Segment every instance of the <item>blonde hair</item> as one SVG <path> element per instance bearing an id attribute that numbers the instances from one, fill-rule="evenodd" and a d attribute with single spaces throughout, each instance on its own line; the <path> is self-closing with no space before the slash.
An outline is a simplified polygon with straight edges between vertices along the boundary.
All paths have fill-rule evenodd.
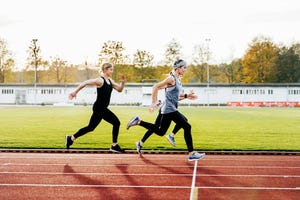
<path id="1" fill-rule="evenodd" d="M 106 69 L 114 67 L 113 66 L 113 64 L 109 63 L 104 63 L 103 65 L 102 63 L 101 70 L 102 72 Z"/>
<path id="2" fill-rule="evenodd" d="M 101 66 L 101 70 L 100 68 L 99 72 L 102 76 L 104 71 L 105 70 L 113 67 L 113 64 L 111 63 L 106 62 L 108 63 L 103 63 Z"/>

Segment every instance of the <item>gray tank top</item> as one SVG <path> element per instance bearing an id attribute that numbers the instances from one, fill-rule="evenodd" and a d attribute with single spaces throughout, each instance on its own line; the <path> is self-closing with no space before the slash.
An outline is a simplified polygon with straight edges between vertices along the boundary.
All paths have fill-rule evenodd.
<path id="1" fill-rule="evenodd" d="M 175 85 L 168 87 L 165 90 L 165 100 L 162 105 L 161 109 L 161 113 L 164 114 L 165 114 L 177 111 L 179 98 L 180 92 L 182 88 L 182 85 L 179 79 L 175 77 L 172 73 L 171 75 L 175 80 Z"/>

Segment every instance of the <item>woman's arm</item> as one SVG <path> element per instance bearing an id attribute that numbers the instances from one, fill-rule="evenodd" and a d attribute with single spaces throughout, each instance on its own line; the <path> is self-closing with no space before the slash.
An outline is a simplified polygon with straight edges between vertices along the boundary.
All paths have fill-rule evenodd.
<path id="1" fill-rule="evenodd" d="M 72 92 L 69 94 L 69 98 L 70 100 L 76 97 L 78 92 L 86 86 L 89 85 L 96 85 L 97 87 L 101 87 L 103 84 L 103 79 L 99 78 L 95 78 L 97 79 L 90 79 L 83 82 Z"/>
<path id="2" fill-rule="evenodd" d="M 190 90 L 190 93 L 186 94 L 188 93 L 182 94 L 180 94 L 179 99 L 179 101 L 186 99 L 194 100 L 198 98 L 196 94 L 195 96 L 194 90 Z"/>
<path id="3" fill-rule="evenodd" d="M 169 76 L 169 77 L 162 81 L 154 85 L 152 91 L 152 104 L 151 104 L 149 109 L 151 112 L 156 108 L 159 103 L 157 99 L 158 93 L 158 91 L 167 87 L 175 84 L 175 81 L 173 77 Z"/>
<path id="4" fill-rule="evenodd" d="M 120 78 L 120 84 L 118 84 L 111 79 L 112 84 L 114 89 L 119 92 L 123 92 L 122 91 L 124 88 L 126 80 L 125 76 L 122 75 Z"/>

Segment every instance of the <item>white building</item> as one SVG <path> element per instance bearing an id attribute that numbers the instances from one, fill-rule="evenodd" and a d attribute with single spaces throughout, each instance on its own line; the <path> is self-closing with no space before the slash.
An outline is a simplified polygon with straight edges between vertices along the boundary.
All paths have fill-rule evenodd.
<path id="1" fill-rule="evenodd" d="M 209 87 L 204 84 L 187 84 L 183 85 L 184 90 L 183 93 L 188 93 L 192 88 L 198 97 L 198 100 L 186 100 L 179 102 L 184 105 L 196 105 L 200 106 L 211 105 L 216 105 L 220 106 L 224 105 L 231 106 L 300 106 L 300 83 L 296 83 L 292 84 L 210 84 Z M 79 92 L 76 99 L 72 100 L 68 100 L 68 94 L 74 90 L 79 84 L 38 84 L 35 88 L 33 84 L 0 84 L 0 104 L 38 104 L 42 105 L 65 104 L 77 104 L 86 105 L 91 104 L 95 101 L 96 95 L 96 87 L 86 87 Z M 111 104 L 122 105 L 149 105 L 151 102 L 151 95 L 153 83 L 127 83 L 122 93 L 119 93 L 114 90 L 111 97 Z M 164 101 L 164 92 L 163 90 L 159 92 L 158 98 Z"/>

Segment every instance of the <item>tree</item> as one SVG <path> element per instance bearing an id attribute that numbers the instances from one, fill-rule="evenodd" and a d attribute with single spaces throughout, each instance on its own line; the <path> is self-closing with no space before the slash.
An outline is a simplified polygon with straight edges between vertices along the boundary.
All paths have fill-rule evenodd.
<path id="1" fill-rule="evenodd" d="M 233 61 L 229 64 L 221 64 L 219 67 L 220 72 L 221 70 L 221 74 L 219 78 L 225 77 L 224 78 L 225 82 L 228 83 L 237 83 L 241 82 L 243 78 L 242 75 L 242 70 L 243 70 L 242 66 L 241 59 L 234 59 L 236 60 L 231 60 Z"/>
<path id="2" fill-rule="evenodd" d="M 133 63 L 136 67 L 140 69 L 141 79 L 142 82 L 144 79 L 144 74 L 145 67 L 150 67 L 154 58 L 155 57 L 148 52 L 144 50 L 137 50 L 133 57 Z"/>
<path id="3" fill-rule="evenodd" d="M 194 47 L 192 61 L 193 66 L 190 66 L 188 71 L 189 75 L 188 77 L 192 77 L 191 81 L 194 82 L 203 82 L 207 81 L 207 70 L 208 60 L 210 56 L 210 53 L 208 47 L 203 44 L 199 45 L 195 45 Z"/>
<path id="4" fill-rule="evenodd" d="M 284 83 L 288 83 L 299 82 L 300 80 L 300 52 L 300 44 L 295 44 L 290 47 L 282 47 L 280 50 L 277 62 L 277 67 L 276 74 L 277 82 Z"/>
<path id="5" fill-rule="evenodd" d="M 167 47 L 165 51 L 165 64 L 171 66 L 172 66 L 175 61 L 179 58 L 181 57 L 181 51 L 182 47 L 180 43 L 175 39 L 173 38 L 167 45 Z"/>
<path id="6" fill-rule="evenodd" d="M 38 83 L 40 78 L 41 78 L 39 72 L 45 70 L 47 65 L 48 65 L 48 62 L 43 60 L 41 56 L 41 51 L 39 46 L 37 46 L 37 39 L 33 39 L 30 44 L 28 52 L 29 56 L 27 58 L 27 65 L 25 69 L 26 71 L 33 72 L 33 73 L 34 83 Z"/>
<path id="7" fill-rule="evenodd" d="M 6 75 L 5 77 L 6 72 L 11 71 L 15 64 L 14 59 L 10 56 L 12 56 L 12 53 L 8 50 L 7 43 L 4 39 L 0 38 L 0 83 L 4 83 L 5 81 Z"/>
<path id="8" fill-rule="evenodd" d="M 51 62 L 49 66 L 49 68 L 50 74 L 55 75 L 50 77 L 53 77 L 56 83 L 67 83 L 70 79 L 70 73 L 68 73 L 68 66 L 67 61 L 66 61 L 62 59 L 57 56 L 53 58 L 52 58 Z"/>
<path id="9" fill-rule="evenodd" d="M 115 69 L 116 73 L 113 73 L 113 77 L 111 78 L 116 79 L 114 78 L 118 77 L 118 68 L 125 64 L 128 59 L 129 59 L 128 56 L 123 54 L 123 52 L 125 49 L 122 42 L 118 41 L 109 41 L 104 43 L 100 52 L 98 56 L 99 56 L 98 62 L 99 64 L 100 65 L 106 62 L 109 62 L 114 64 Z"/>
<path id="10" fill-rule="evenodd" d="M 123 54 L 123 52 L 125 49 L 122 42 L 118 41 L 112 41 L 108 40 L 110 41 L 104 43 L 100 52 L 98 56 L 99 56 L 98 62 L 100 65 L 105 62 L 110 62 L 114 64 L 114 65 L 123 64 L 125 63 L 125 61 L 128 57 Z"/>
<path id="11" fill-rule="evenodd" d="M 258 37 L 254 38 L 242 60 L 244 80 L 244 82 L 249 83 L 259 83 L 274 82 L 276 77 L 276 64 L 278 57 L 279 47 L 276 45 L 269 39 L 265 37 Z"/>

